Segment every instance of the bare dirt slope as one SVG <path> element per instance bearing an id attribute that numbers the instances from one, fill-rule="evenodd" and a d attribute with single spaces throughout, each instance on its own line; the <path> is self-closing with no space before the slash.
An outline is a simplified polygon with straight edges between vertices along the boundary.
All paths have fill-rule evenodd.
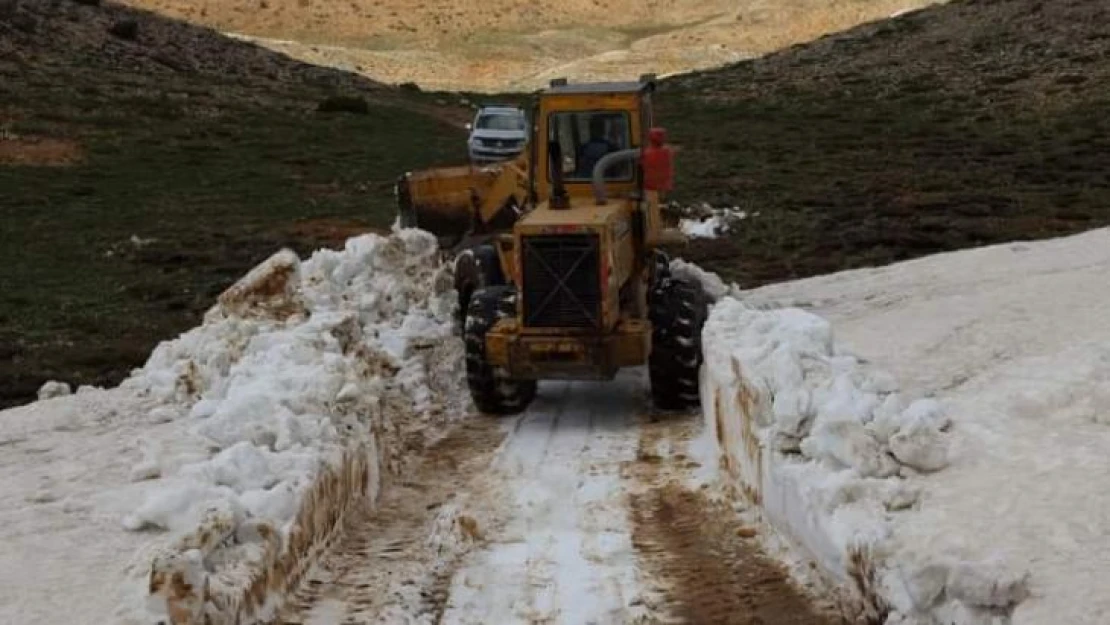
<path id="1" fill-rule="evenodd" d="M 123 0 L 128 4 L 245 36 L 271 48 L 311 62 L 347 68 L 388 83 L 414 82 L 426 89 L 485 91 L 534 88 L 556 74 L 581 79 L 630 78 L 649 71 L 663 74 L 712 67 L 764 53 L 906 9 L 923 6 L 934 0 L 585 0 L 554 1 L 510 0 L 431 0 L 415 3 L 392 0 L 351 0 L 347 2 L 305 0 Z"/>

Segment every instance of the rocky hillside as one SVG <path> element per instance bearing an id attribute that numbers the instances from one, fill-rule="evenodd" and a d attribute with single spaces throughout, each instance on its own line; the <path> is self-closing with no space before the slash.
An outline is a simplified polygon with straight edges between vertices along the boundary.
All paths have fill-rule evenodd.
<path id="1" fill-rule="evenodd" d="M 747 285 L 899 260 L 951 249 L 1018 239 L 1056 236 L 1110 223 L 1110 50 L 1110 4 L 1100 0 L 961 0 L 858 28 L 717 71 L 678 77 L 665 83 L 659 98 L 673 140 L 680 143 L 678 186 L 681 199 L 739 206 L 760 214 L 731 237 L 691 248 L 686 253 Z"/>
<path id="2" fill-rule="evenodd" d="M 557 73 L 580 79 L 626 79 L 648 71 L 661 74 L 713 67 L 757 55 L 907 9 L 920 7 L 935 0 L 630 0 L 424 0 L 417 2 L 386 0 L 125 0 L 128 4 L 233 33 L 310 62 L 340 67 L 389 83 L 414 82 L 427 89 L 471 90 L 532 89 Z"/>

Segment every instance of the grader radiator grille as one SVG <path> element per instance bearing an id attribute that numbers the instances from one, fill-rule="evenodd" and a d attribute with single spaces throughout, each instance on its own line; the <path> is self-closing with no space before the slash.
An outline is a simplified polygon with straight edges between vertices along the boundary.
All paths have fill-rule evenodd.
<path id="1" fill-rule="evenodd" d="M 571 235 L 529 236 L 523 238 L 523 273 L 522 280 L 524 325 L 528 327 L 595 328 L 601 326 L 600 249 L 597 235 Z"/>

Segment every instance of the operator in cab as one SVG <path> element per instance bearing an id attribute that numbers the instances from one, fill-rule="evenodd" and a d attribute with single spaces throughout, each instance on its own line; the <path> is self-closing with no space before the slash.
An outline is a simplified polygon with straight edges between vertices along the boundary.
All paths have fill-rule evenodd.
<path id="1" fill-rule="evenodd" d="M 618 150 L 618 146 L 606 137 L 606 120 L 603 115 L 595 114 L 589 119 L 589 140 L 580 147 L 577 157 L 577 166 L 575 174 L 576 178 L 588 178 L 592 175 L 593 169 L 598 161 L 607 154 Z"/>

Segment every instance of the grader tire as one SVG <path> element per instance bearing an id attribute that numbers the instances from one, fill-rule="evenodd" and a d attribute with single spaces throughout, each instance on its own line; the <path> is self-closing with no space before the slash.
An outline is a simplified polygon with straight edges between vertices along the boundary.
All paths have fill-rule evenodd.
<path id="1" fill-rule="evenodd" d="M 458 315 L 456 319 L 460 331 L 464 326 L 470 300 L 477 289 L 507 284 L 500 266 L 500 260 L 495 249 L 492 245 L 485 244 L 465 250 L 456 257 L 454 267 L 454 280 L 458 301 Z"/>
<path id="2" fill-rule="evenodd" d="M 535 380 L 518 380 L 509 378 L 504 371 L 490 365 L 486 357 L 486 333 L 503 317 L 514 314 L 515 290 L 509 285 L 478 288 L 471 297 L 468 307 L 464 331 L 466 358 L 467 382 L 472 399 L 480 412 L 495 415 L 508 415 L 520 413 L 531 403 L 536 394 L 537 384 Z"/>
<path id="3" fill-rule="evenodd" d="M 703 361 L 701 333 L 708 314 L 708 300 L 700 284 L 681 278 L 666 276 L 654 285 L 650 299 L 650 316 L 653 326 L 652 349 L 648 363 L 652 397 L 656 407 L 665 410 L 676 410 L 700 407 L 699 371 Z"/>

